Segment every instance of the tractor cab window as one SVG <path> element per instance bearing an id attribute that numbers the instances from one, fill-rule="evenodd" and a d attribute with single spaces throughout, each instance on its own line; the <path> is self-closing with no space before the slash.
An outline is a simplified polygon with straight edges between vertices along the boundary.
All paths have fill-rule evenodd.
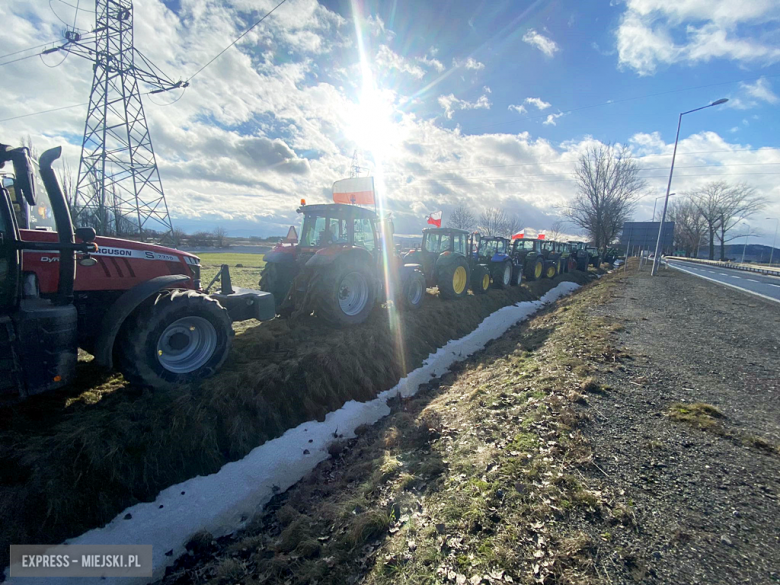
<path id="1" fill-rule="evenodd" d="M 374 251 L 376 247 L 376 243 L 373 224 L 369 218 L 354 219 L 354 245 L 364 248 L 370 252 Z"/>
<path id="2" fill-rule="evenodd" d="M 450 249 L 450 244 L 451 238 L 450 234 L 432 233 L 427 233 L 424 238 L 423 245 L 424 250 L 428 252 L 439 254 Z"/>
<path id="3" fill-rule="evenodd" d="M 522 240 L 516 240 L 516 245 L 518 250 L 526 250 L 531 251 L 537 249 L 537 240 L 528 240 L 524 239 Z"/>
<path id="4" fill-rule="evenodd" d="M 301 247 L 319 247 L 325 245 L 321 242 L 324 238 L 327 225 L 325 217 L 320 216 L 306 215 L 304 221 L 300 243 Z"/>
<path id="5" fill-rule="evenodd" d="M 492 257 L 497 251 L 498 240 L 481 240 L 479 245 L 478 252 L 479 256 Z"/>
<path id="6" fill-rule="evenodd" d="M 553 242 L 545 240 L 542 244 L 542 249 L 546 251 L 554 251 L 554 247 L 555 247 Z"/>
<path id="7" fill-rule="evenodd" d="M 505 254 L 506 252 L 506 242 L 503 240 L 497 240 L 496 243 L 496 253 L 499 254 Z"/>
<path id="8" fill-rule="evenodd" d="M 461 234 L 453 234 L 453 249 L 455 253 L 466 254 L 466 239 L 465 235 Z"/>
<path id="9" fill-rule="evenodd" d="M 328 219 L 328 232 L 327 236 L 331 244 L 348 244 L 349 242 L 347 221 L 343 219 L 333 218 Z"/>

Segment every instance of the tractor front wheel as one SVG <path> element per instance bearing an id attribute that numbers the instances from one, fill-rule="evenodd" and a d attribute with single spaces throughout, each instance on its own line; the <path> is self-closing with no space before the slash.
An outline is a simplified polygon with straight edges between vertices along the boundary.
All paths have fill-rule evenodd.
<path id="1" fill-rule="evenodd" d="M 404 284 L 403 291 L 403 304 L 406 309 L 413 310 L 419 309 L 423 302 L 426 290 L 426 283 L 424 275 L 418 271 L 413 271 Z"/>
<path id="2" fill-rule="evenodd" d="M 545 277 L 549 279 L 553 278 L 557 275 L 558 271 L 557 264 L 554 262 L 548 262 L 545 272 Z"/>
<path id="3" fill-rule="evenodd" d="M 527 280 L 534 281 L 539 279 L 543 276 L 544 272 L 544 262 L 543 257 L 537 256 L 534 260 L 527 264 L 526 275 Z"/>
<path id="4" fill-rule="evenodd" d="M 513 273 L 512 286 L 518 286 L 522 283 L 523 272 L 521 266 L 515 266 L 513 269 Z"/>
<path id="5" fill-rule="evenodd" d="M 124 324 L 117 348 L 119 368 L 127 380 L 133 383 L 159 389 L 168 388 L 206 378 L 214 374 L 226 360 L 232 344 L 233 331 L 228 311 L 214 299 L 204 294 L 189 290 L 162 291 L 153 303 L 141 309 Z"/>
<path id="6" fill-rule="evenodd" d="M 471 283 L 471 287 L 474 294 L 484 294 L 489 290 L 490 284 L 490 276 L 489 271 L 485 266 L 479 265 L 473 269 Z"/>
<path id="7" fill-rule="evenodd" d="M 466 296 L 468 290 L 469 278 L 469 271 L 465 260 L 460 259 L 441 268 L 438 275 L 437 284 L 442 298 L 447 299 L 452 299 Z"/>
<path id="8" fill-rule="evenodd" d="M 323 274 L 314 292 L 315 313 L 333 325 L 356 325 L 365 321 L 373 308 L 375 301 L 375 287 L 370 270 L 365 265 L 354 262 L 348 262 L 339 267 L 328 267 L 329 274 Z"/>

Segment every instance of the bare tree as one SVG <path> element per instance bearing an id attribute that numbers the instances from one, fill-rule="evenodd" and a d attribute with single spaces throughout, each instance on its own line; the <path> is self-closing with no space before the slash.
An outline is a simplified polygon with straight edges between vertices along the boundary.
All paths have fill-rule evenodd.
<path id="1" fill-rule="evenodd" d="M 698 256 L 699 249 L 706 241 L 708 232 L 707 223 L 694 202 L 690 197 L 685 197 L 672 203 L 668 212 L 668 218 L 675 223 L 674 234 L 674 242 L 675 248 L 683 250 L 686 256 L 691 257 Z"/>
<path id="2" fill-rule="evenodd" d="M 227 232 L 225 228 L 221 226 L 217 226 L 212 232 L 214 240 L 215 247 L 220 248 L 224 248 L 228 247 Z"/>
<path id="3" fill-rule="evenodd" d="M 560 241 L 564 234 L 564 228 L 565 222 L 561 220 L 556 220 L 552 225 L 550 230 L 546 232 L 548 239 L 556 241 Z"/>
<path id="4" fill-rule="evenodd" d="M 459 205 L 452 213 L 448 222 L 449 226 L 455 228 L 470 231 L 473 229 L 476 223 L 476 219 L 473 213 L 464 205 Z"/>
<path id="5" fill-rule="evenodd" d="M 73 212 L 74 197 L 76 186 L 76 178 L 72 168 L 67 159 L 63 159 L 61 164 L 58 168 L 56 172 L 59 183 L 69 208 Z"/>
<path id="6" fill-rule="evenodd" d="M 508 238 L 509 238 L 516 233 L 522 228 L 521 220 L 519 216 L 515 214 L 508 215 L 504 228 L 504 232 L 503 235 Z"/>
<path id="7" fill-rule="evenodd" d="M 575 170 L 578 192 L 573 203 L 562 212 L 568 220 L 585 230 L 599 251 L 604 255 L 607 248 L 620 232 L 624 222 L 628 220 L 641 191 L 645 188 L 646 182 L 638 176 L 639 168 L 628 147 L 599 144 L 595 146 L 589 146 L 584 154 L 580 156 Z"/>
<path id="8" fill-rule="evenodd" d="M 497 208 L 488 208 L 479 215 L 478 228 L 481 234 L 487 236 L 500 236 L 505 234 L 506 230 L 507 222 L 509 218 L 504 210 Z"/>
<path id="9" fill-rule="evenodd" d="M 744 183 L 732 185 L 724 181 L 713 181 L 691 193 L 691 197 L 696 207 L 706 223 L 709 234 L 709 258 L 714 260 L 715 252 L 715 241 L 717 237 L 720 247 L 720 258 L 725 260 L 725 247 L 726 243 L 743 234 L 733 234 L 732 230 L 741 221 L 753 215 L 766 205 L 766 200 L 762 197 L 758 196 L 753 188 Z"/>

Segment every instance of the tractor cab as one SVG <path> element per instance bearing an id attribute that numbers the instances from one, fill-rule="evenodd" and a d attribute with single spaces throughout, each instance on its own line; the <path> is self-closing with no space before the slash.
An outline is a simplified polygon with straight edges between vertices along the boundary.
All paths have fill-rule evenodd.
<path id="1" fill-rule="evenodd" d="M 392 299 L 402 301 L 405 306 L 416 310 L 422 302 L 425 291 L 424 279 L 415 266 L 406 266 L 394 251 L 392 219 L 379 217 L 376 212 L 359 206 L 339 203 L 307 205 L 303 202 L 297 213 L 304 215 L 299 243 L 282 242 L 264 257 L 266 264 L 261 275 L 260 284 L 261 290 L 272 292 L 277 303 L 277 313 L 284 316 L 294 316 L 314 312 L 336 325 L 350 325 L 364 322 L 376 302 Z"/>
<path id="2" fill-rule="evenodd" d="M 75 232 L 83 243 L 76 244 L 67 203 L 57 183 L 51 164 L 60 156 L 61 148 L 57 148 L 44 152 L 39 161 L 40 176 L 48 192 L 58 229 L 57 242 L 28 242 L 21 239 L 14 201 L 6 183 L 0 190 L 0 332 L 0 401 L 13 401 L 64 386 L 74 375 L 78 352 L 77 323 L 78 318 L 73 295 L 77 251 L 89 258 L 90 253 L 97 252 L 93 228 L 81 228 Z M 32 166 L 27 148 L 12 148 L 0 144 L 0 168 L 8 162 L 13 166 L 14 178 L 7 184 L 25 204 L 34 207 L 36 203 Z M 57 294 L 43 299 L 35 272 L 23 272 L 20 253 L 25 250 L 46 250 L 59 252 L 58 266 L 59 276 Z"/>
<path id="3" fill-rule="evenodd" d="M 480 238 L 474 256 L 474 261 L 478 264 L 486 267 L 491 277 L 494 288 L 503 288 L 519 285 L 522 279 L 522 270 L 510 255 L 512 243 L 509 239 L 502 237 L 491 236 Z"/>
<path id="4" fill-rule="evenodd" d="M 510 246 L 510 242 L 507 238 L 499 237 L 481 237 L 479 241 L 476 252 L 477 259 L 483 263 L 493 261 L 497 255 L 502 260 L 506 257 Z M 500 261 L 497 257 L 495 261 Z"/>

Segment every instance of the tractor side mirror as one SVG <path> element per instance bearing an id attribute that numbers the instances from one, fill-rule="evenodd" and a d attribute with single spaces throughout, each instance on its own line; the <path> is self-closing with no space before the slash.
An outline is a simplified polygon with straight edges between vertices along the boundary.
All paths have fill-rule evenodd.
<path id="1" fill-rule="evenodd" d="M 85 243 L 89 243 L 95 240 L 96 236 L 96 232 L 94 228 L 90 227 L 80 227 L 75 229 L 75 233 L 76 237 L 80 239 Z"/>

